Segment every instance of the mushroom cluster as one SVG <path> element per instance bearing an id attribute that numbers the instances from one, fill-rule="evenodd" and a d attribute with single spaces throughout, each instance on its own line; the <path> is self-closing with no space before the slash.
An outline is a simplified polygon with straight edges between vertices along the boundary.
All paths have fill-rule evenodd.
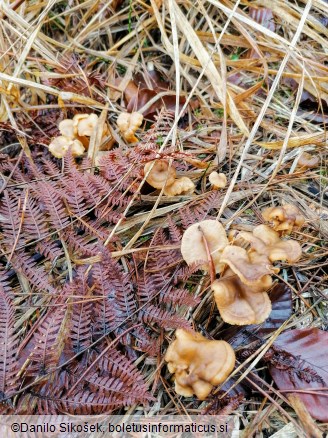
<path id="1" fill-rule="evenodd" d="M 138 128 L 142 125 L 143 119 L 143 115 L 138 112 L 128 113 L 123 111 L 119 116 L 117 120 L 117 125 L 121 133 L 125 140 L 129 143 L 134 143 L 138 141 L 138 139 L 135 135 Z"/>
<path id="2" fill-rule="evenodd" d="M 144 169 L 144 173 L 146 176 L 146 180 L 149 185 L 157 189 L 161 189 L 164 188 L 164 194 L 167 196 L 175 196 L 183 194 L 190 194 L 194 192 L 195 186 L 191 179 L 187 177 L 183 177 L 177 178 L 175 169 L 167 160 L 163 159 L 157 159 L 159 160 L 151 161 L 145 164 Z"/>
<path id="3" fill-rule="evenodd" d="M 304 217 L 296 206 L 291 204 L 287 204 L 277 207 L 270 207 L 263 210 L 262 215 L 263 219 L 271 224 L 274 230 L 282 232 L 290 233 L 296 227 L 301 227 L 305 221 Z"/>
<path id="4" fill-rule="evenodd" d="M 204 400 L 212 390 L 214 386 L 219 384 L 225 381 L 233 369 L 235 364 L 235 355 L 231 346 L 225 341 L 208 340 L 200 334 L 194 332 L 181 329 L 176 329 L 176 339 L 169 347 L 165 355 L 165 361 L 168 362 L 168 368 L 170 372 L 175 374 L 175 389 L 177 393 L 185 397 L 189 397 L 195 394 L 199 400 Z"/>
<path id="5" fill-rule="evenodd" d="M 302 251 L 298 242 L 291 240 L 282 240 L 278 231 L 266 225 L 257 226 L 250 232 L 235 232 L 230 238 L 230 244 L 222 225 L 217 220 L 205 220 L 189 227 L 184 233 L 181 244 L 181 253 L 188 266 L 196 262 L 200 263 L 201 269 L 214 273 L 211 277 L 215 301 L 223 320 L 228 323 L 237 325 L 258 324 L 264 322 L 271 312 L 271 303 L 267 292 L 273 283 L 272 275 L 279 272 L 279 268 L 272 264 L 277 261 L 285 261 L 289 263 L 294 263 L 300 259 Z M 299 226 L 301 220 L 296 214 L 296 207 L 291 206 L 276 207 L 286 213 L 283 220 L 288 221 L 289 227 L 294 225 Z M 215 279 L 215 274 L 221 274 L 220 279 Z M 295 214 L 291 220 L 291 212 Z"/>
<path id="6" fill-rule="evenodd" d="M 70 147 L 73 156 L 78 156 L 82 155 L 89 145 L 90 137 L 97 126 L 98 122 L 98 116 L 95 114 L 77 114 L 71 119 L 65 119 L 60 122 L 58 127 L 61 135 L 52 140 L 49 146 L 49 151 L 57 158 L 63 158 Z M 108 136 L 109 132 L 108 126 L 105 124 L 103 128 L 102 137 L 103 140 Z"/>

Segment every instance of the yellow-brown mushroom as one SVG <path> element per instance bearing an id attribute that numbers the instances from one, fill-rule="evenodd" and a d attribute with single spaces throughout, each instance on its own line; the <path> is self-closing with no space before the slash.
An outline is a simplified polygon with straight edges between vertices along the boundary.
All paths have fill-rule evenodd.
<path id="1" fill-rule="evenodd" d="M 117 121 L 117 125 L 121 133 L 125 140 L 129 143 L 134 143 L 138 141 L 138 139 L 135 135 L 135 133 L 142 124 L 143 120 L 143 114 L 136 112 L 130 113 L 124 112 L 119 115 Z"/>
<path id="2" fill-rule="evenodd" d="M 183 258 L 188 265 L 198 262 L 204 262 L 201 267 L 205 272 L 210 270 L 209 262 L 212 260 L 215 270 L 218 273 L 222 271 L 224 267 L 224 263 L 221 262 L 221 254 L 224 249 L 229 243 L 224 229 L 221 223 L 215 220 L 205 220 L 192 225 L 184 232 L 181 243 L 181 251 Z"/>
<path id="3" fill-rule="evenodd" d="M 258 324 L 264 322 L 271 312 L 271 302 L 266 291 L 267 291 L 273 282 L 270 276 L 263 277 L 261 282 L 255 285 L 247 285 L 241 281 L 240 277 L 233 272 L 229 267 L 220 279 L 213 282 L 211 286 L 214 293 L 214 298 L 223 320 L 230 324 L 239 325 Z"/>
<path id="4" fill-rule="evenodd" d="M 297 162 L 297 167 L 306 168 L 306 169 L 318 167 L 320 160 L 319 156 L 315 156 L 310 154 L 311 153 L 303 152 L 299 158 Z"/>
<path id="5" fill-rule="evenodd" d="M 98 117 L 97 115 L 92 113 L 93 114 L 78 114 L 74 116 L 73 121 L 74 132 L 75 136 L 84 137 L 90 137 L 92 134 L 97 125 L 98 121 Z"/>
<path id="6" fill-rule="evenodd" d="M 169 347 L 166 353 L 165 358 L 170 372 L 175 374 L 175 389 L 178 395 L 189 397 L 195 394 L 198 399 L 203 400 L 209 395 L 213 387 L 225 381 L 233 369 L 235 364 L 235 355 L 231 346 L 225 341 L 208 340 L 199 333 L 178 329 L 176 332 L 176 339 Z"/>
<path id="7" fill-rule="evenodd" d="M 287 204 L 277 207 L 270 207 L 263 210 L 262 215 L 263 219 L 268 222 L 272 223 L 273 227 L 276 231 L 288 232 L 292 231 L 294 227 L 301 227 L 305 221 L 304 217 L 296 206 L 291 204 Z"/>
<path id="8" fill-rule="evenodd" d="M 209 181 L 212 185 L 214 189 L 219 189 L 224 188 L 227 184 L 227 179 L 225 174 L 223 173 L 219 173 L 215 171 L 214 171 L 210 173 L 209 177 Z"/>
<path id="9" fill-rule="evenodd" d="M 266 256 L 271 262 L 278 261 L 286 261 L 289 263 L 293 263 L 297 261 L 301 258 L 302 252 L 301 246 L 297 241 L 291 240 L 281 240 L 278 232 L 265 225 L 259 225 L 253 229 L 253 233 L 245 232 L 240 232 L 238 236 L 246 241 L 250 243 L 251 247 L 257 254 Z"/>
<path id="10" fill-rule="evenodd" d="M 60 136 L 53 139 L 49 146 L 49 150 L 54 157 L 59 158 L 63 158 L 66 154 L 70 147 L 73 156 L 81 156 L 85 150 L 82 144 L 79 140 L 69 138 L 65 136 Z"/>
<path id="11" fill-rule="evenodd" d="M 144 172 L 145 176 L 149 171 L 148 177 L 147 175 L 146 180 L 153 188 L 160 189 L 164 187 L 164 185 L 167 187 L 173 184 L 175 180 L 176 175 L 176 171 L 174 167 L 169 165 L 169 162 L 166 160 L 155 160 L 157 161 L 152 161 L 145 164 L 144 168 Z"/>
<path id="12" fill-rule="evenodd" d="M 246 251 L 245 249 L 238 246 L 233 245 L 231 246 L 226 246 L 222 253 L 220 260 L 221 263 L 226 263 L 231 269 L 240 279 L 244 284 L 252 286 L 253 285 L 271 285 L 271 279 L 270 275 L 274 273 L 275 271 L 266 255 L 259 254 L 255 251 Z"/>
<path id="13" fill-rule="evenodd" d="M 71 119 L 65 119 L 61 121 L 58 126 L 59 130 L 63 137 L 64 136 L 72 139 L 75 137 L 73 120 Z"/>
<path id="14" fill-rule="evenodd" d="M 195 186 L 193 182 L 190 178 L 186 177 L 182 177 L 174 180 L 173 184 L 172 184 L 168 186 L 166 185 L 164 189 L 164 194 L 167 196 L 175 196 L 183 194 L 190 194 L 194 192 L 195 188 Z"/>

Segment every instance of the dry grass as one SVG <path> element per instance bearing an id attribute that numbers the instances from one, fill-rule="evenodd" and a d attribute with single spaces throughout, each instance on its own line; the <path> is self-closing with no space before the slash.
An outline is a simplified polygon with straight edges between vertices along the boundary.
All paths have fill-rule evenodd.
<path id="1" fill-rule="evenodd" d="M 5 131 L 2 135 L 4 153 L 10 147 L 10 130 L 16 131 L 20 146 L 27 154 L 36 137 L 46 149 L 52 135 L 39 122 L 41 115 L 55 131 L 58 120 L 73 109 L 82 113 L 86 107 L 107 118 L 115 137 L 122 143 L 115 124 L 117 114 L 125 109 L 122 94 L 127 84 L 136 73 L 145 73 L 150 62 L 161 75 L 168 80 L 178 102 L 181 95 L 187 98 L 182 111 L 176 106 L 174 123 L 169 136 L 163 140 L 162 148 L 169 144 L 208 162 L 210 168 L 219 168 L 227 174 L 229 185 L 222 195 L 217 214 L 227 228 L 248 229 L 259 222 L 259 213 L 263 207 L 284 202 L 296 204 L 307 218 L 306 227 L 292 236 L 302 244 L 304 255 L 299 265 L 281 271 L 281 277 L 294 291 L 294 313 L 286 327 L 327 327 L 327 301 L 328 285 L 326 260 L 328 231 L 327 180 L 327 137 L 324 122 L 327 118 L 328 92 L 328 54 L 327 3 L 322 0 L 270 2 L 270 7 L 274 15 L 269 23 L 260 24 L 249 16 L 249 7 L 266 7 L 268 1 L 205 1 L 147 0 L 125 1 L 105 0 L 67 1 L 51 0 L 47 2 L 36 1 L 1 2 L 0 11 L 0 121 Z M 168 201 L 161 196 L 143 195 L 143 210 L 114 227 L 108 239 L 115 234 L 121 239 L 122 249 L 113 255 L 122 258 L 136 251 L 141 239 L 163 224 L 168 213 L 173 214 L 191 200 L 201 200 L 210 187 L 203 177 L 204 168 L 189 175 L 198 184 L 196 193 L 191 196 L 172 198 Z M 258 393 L 238 411 L 250 437 L 257 428 L 271 434 L 285 425 L 295 423 L 296 416 L 288 404 L 281 408 L 284 395 L 267 387 L 268 392 Z M 158 388 L 158 402 L 148 410 L 154 413 L 194 413 L 204 406 L 171 395 L 171 381 L 163 379 L 162 360 L 146 364 L 149 385 Z M 207 327 L 207 320 L 213 309 L 208 287 L 208 278 L 201 278 L 193 290 L 203 298 L 201 304 L 188 315 L 200 326 Z M 236 377 L 250 377 L 259 360 L 282 329 L 272 335 L 251 360 L 242 364 Z M 309 151 L 320 157 L 320 167 L 310 171 L 296 168 L 297 159 L 303 151 Z M 312 100 L 317 100 L 318 111 L 308 112 L 303 105 L 306 91 Z M 201 107 L 193 111 L 187 103 L 196 98 Z M 223 324 L 218 319 L 218 326 L 209 333 L 215 337 Z M 95 73 L 101 77 L 103 86 L 91 80 Z M 177 126 L 183 114 L 184 128 Z M 139 239 L 134 238 L 131 229 L 138 232 Z M 127 413 L 133 413 L 136 407 L 132 407 Z"/>

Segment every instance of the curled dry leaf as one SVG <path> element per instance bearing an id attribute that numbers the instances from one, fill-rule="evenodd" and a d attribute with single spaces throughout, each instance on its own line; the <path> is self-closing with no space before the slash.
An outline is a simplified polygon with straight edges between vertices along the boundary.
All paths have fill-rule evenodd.
<path id="1" fill-rule="evenodd" d="M 169 83 L 162 79 L 156 70 L 152 70 L 144 73 L 145 78 L 140 74 L 135 77 L 133 81 L 129 81 L 124 90 L 124 96 L 127 106 L 127 111 L 129 112 L 138 111 L 146 105 L 147 105 L 150 100 L 156 97 L 159 93 L 163 93 L 169 89 Z M 163 107 L 170 111 L 174 111 L 176 106 L 176 97 L 174 93 L 162 96 L 148 107 L 142 112 L 144 117 L 153 118 L 157 111 L 162 109 Z M 186 101 L 185 97 L 180 96 L 179 101 L 179 110 L 181 110 Z M 199 101 L 192 101 L 190 104 L 193 109 L 197 108 L 199 105 Z"/>
<path id="2" fill-rule="evenodd" d="M 328 344 L 328 333 L 317 328 L 301 329 L 291 330 L 281 334 L 274 343 L 275 351 L 274 355 L 270 359 L 269 370 L 278 388 L 285 391 L 289 389 L 288 394 L 293 394 L 293 390 L 303 390 L 296 393 L 301 399 L 308 410 L 312 417 L 323 422 L 328 422 L 327 400 L 328 364 L 327 346 Z"/>

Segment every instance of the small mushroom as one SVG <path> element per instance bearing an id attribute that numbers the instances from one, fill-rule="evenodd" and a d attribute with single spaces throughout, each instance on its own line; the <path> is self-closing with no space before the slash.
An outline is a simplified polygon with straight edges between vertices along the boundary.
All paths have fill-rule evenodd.
<path id="1" fill-rule="evenodd" d="M 49 151 L 57 158 L 63 158 L 66 154 L 70 147 L 73 156 L 79 156 L 83 154 L 85 150 L 83 144 L 78 140 L 69 138 L 65 136 L 60 136 L 53 139 L 49 146 Z"/>
<path id="2" fill-rule="evenodd" d="M 142 124 L 143 120 L 143 114 L 136 112 L 130 113 L 124 112 L 119 115 L 117 121 L 117 125 L 125 140 L 129 143 L 134 143 L 138 141 L 138 139 L 135 135 L 135 133 Z"/>
<path id="3" fill-rule="evenodd" d="M 223 173 L 219 173 L 215 171 L 214 171 L 210 173 L 209 177 L 209 181 L 212 185 L 214 189 L 220 189 L 226 187 L 227 183 L 227 179 L 225 174 Z"/>
<path id="4" fill-rule="evenodd" d="M 98 122 L 98 116 L 95 114 L 78 114 L 73 117 L 73 121 L 74 131 L 75 135 L 81 137 L 90 137 L 92 134 Z"/>
<path id="5" fill-rule="evenodd" d="M 278 232 L 265 225 L 259 225 L 253 229 L 253 233 L 243 232 L 239 232 L 239 237 L 250 243 L 252 249 L 256 251 L 257 254 L 266 256 L 271 262 L 278 261 L 286 261 L 289 263 L 293 263 L 299 260 L 302 254 L 302 249 L 298 242 L 291 240 L 281 240 Z"/>
<path id="6" fill-rule="evenodd" d="M 181 251 L 183 258 L 188 265 L 198 262 L 205 262 L 200 268 L 205 271 L 210 271 L 209 260 L 209 255 L 213 263 L 216 272 L 218 273 L 222 271 L 225 265 L 221 262 L 221 254 L 224 249 L 229 243 L 224 229 L 221 223 L 215 220 L 205 220 L 200 222 L 199 222 L 192 225 L 184 232 L 181 243 Z"/>
<path id="7" fill-rule="evenodd" d="M 271 312 L 271 302 L 266 291 L 268 290 L 272 283 L 271 277 L 267 275 L 267 282 L 255 285 L 248 285 L 243 283 L 239 276 L 235 274 L 229 267 L 220 279 L 213 282 L 211 286 L 214 292 L 214 298 L 223 320 L 230 324 L 238 325 L 259 324 L 265 321 Z"/>
<path id="8" fill-rule="evenodd" d="M 220 260 L 221 263 L 226 263 L 231 269 L 240 279 L 244 284 L 252 286 L 253 285 L 264 285 L 271 284 L 270 275 L 275 272 L 269 260 L 265 255 L 259 254 L 254 251 L 247 251 L 242 247 L 231 245 L 233 246 L 226 246 L 222 253 Z"/>
<path id="9" fill-rule="evenodd" d="M 73 120 L 69 119 L 65 119 L 61 121 L 58 126 L 59 128 L 59 130 L 63 137 L 64 136 L 72 139 L 75 137 L 74 130 L 74 124 Z"/>
<path id="10" fill-rule="evenodd" d="M 205 400 L 210 393 L 213 387 L 225 381 L 233 369 L 235 364 L 235 355 L 231 346 L 226 341 L 209 340 L 198 333 L 187 331 L 183 329 L 176 329 L 176 339 L 169 347 L 165 355 L 165 361 L 168 362 L 168 368 L 170 372 L 175 374 L 175 389 L 178 395 L 189 397 L 195 394 L 198 399 Z"/>
<path id="11" fill-rule="evenodd" d="M 161 189 L 164 185 L 169 186 L 173 184 L 175 180 L 176 175 L 176 171 L 174 167 L 170 166 L 169 165 L 168 161 L 164 160 L 156 160 L 155 162 L 153 161 L 146 163 L 144 167 L 144 174 L 146 175 L 150 169 L 149 174 L 145 180 L 153 187 L 157 189 Z"/>
<path id="12" fill-rule="evenodd" d="M 305 221 L 304 217 L 296 206 L 291 204 L 286 204 L 279 207 L 270 207 L 263 210 L 262 215 L 263 219 L 268 222 L 272 222 L 274 230 L 279 231 L 292 233 L 293 227 L 301 227 Z"/>
<path id="13" fill-rule="evenodd" d="M 183 194 L 189 194 L 193 193 L 195 189 L 195 185 L 191 179 L 187 177 L 180 177 L 182 178 L 175 179 L 175 180 L 172 185 L 166 186 L 165 186 L 164 190 L 164 194 L 167 196 L 175 196 Z"/>
<path id="14" fill-rule="evenodd" d="M 319 156 L 314 156 L 309 153 L 305 152 L 303 152 L 299 158 L 297 162 L 297 167 L 306 168 L 306 169 L 318 167 L 320 159 L 319 160 Z"/>

